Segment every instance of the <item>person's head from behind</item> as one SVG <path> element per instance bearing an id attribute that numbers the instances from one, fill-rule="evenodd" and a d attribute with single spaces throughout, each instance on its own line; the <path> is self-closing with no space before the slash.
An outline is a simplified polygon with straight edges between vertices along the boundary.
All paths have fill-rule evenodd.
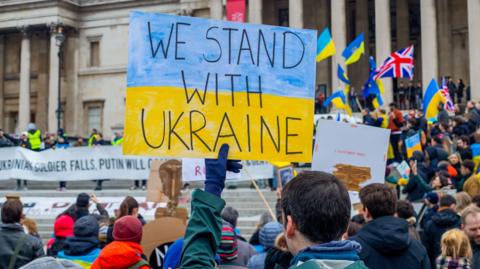
<path id="1" fill-rule="evenodd" d="M 447 208 L 451 209 L 455 211 L 457 203 L 454 197 L 450 195 L 446 194 L 442 196 L 441 195 L 439 202 L 439 207 L 442 208 Z"/>
<path id="2" fill-rule="evenodd" d="M 475 205 L 470 205 L 461 212 L 462 225 L 462 229 L 468 237 L 472 243 L 475 243 L 476 245 L 480 245 L 480 208 Z"/>
<path id="3" fill-rule="evenodd" d="M 363 212 L 365 218 L 367 222 L 371 220 L 386 216 L 393 216 L 395 212 L 397 200 L 396 194 L 394 190 L 383 184 L 377 183 L 373 183 L 375 184 L 370 184 L 362 188 L 359 193 L 360 199 L 364 209 Z"/>
<path id="4" fill-rule="evenodd" d="M 260 230 L 259 235 L 259 240 L 261 245 L 267 250 L 273 247 L 274 247 L 277 236 L 283 232 L 283 229 L 282 224 L 276 221 L 271 221 L 263 226 Z"/>
<path id="5" fill-rule="evenodd" d="M 79 193 L 76 200 L 76 207 L 79 208 L 88 208 L 90 203 L 90 198 L 92 197 L 86 193 Z"/>
<path id="6" fill-rule="evenodd" d="M 260 217 L 260 219 L 257 225 L 257 229 L 261 229 L 263 226 L 269 222 L 273 221 L 271 214 L 268 212 L 264 212 Z M 280 217 L 281 219 L 281 216 Z"/>
<path id="7" fill-rule="evenodd" d="M 465 192 L 459 192 L 455 194 L 456 206 L 456 211 L 459 213 L 473 202 L 469 194 Z"/>
<path id="8" fill-rule="evenodd" d="M 399 200 L 398 202 L 397 200 L 395 216 L 402 219 L 408 220 L 415 216 L 415 212 L 413 206 L 410 201 L 404 200 Z"/>
<path id="9" fill-rule="evenodd" d="M 121 218 L 121 217 L 130 215 L 131 216 L 138 217 L 139 205 L 135 198 L 131 197 L 132 196 L 127 196 L 122 202 L 120 205 L 118 212 L 117 218 Z"/>
<path id="10" fill-rule="evenodd" d="M 315 244 L 326 243 L 335 240 L 339 240 L 346 231 L 348 226 L 351 208 L 350 200 L 348 192 L 344 185 L 334 176 L 327 173 L 315 171 L 302 172 L 286 184 L 282 192 L 281 204 L 286 238 L 289 249 L 294 256 L 309 244 Z"/>
<path id="11" fill-rule="evenodd" d="M 123 216 L 115 221 L 113 231 L 113 237 L 115 241 L 133 242 L 134 243 L 140 244 L 142 239 L 143 231 L 142 225 L 140 221 L 137 217 L 131 216 Z"/>
<path id="12" fill-rule="evenodd" d="M 221 218 L 230 224 L 234 227 L 238 226 L 237 225 L 237 222 L 239 215 L 238 211 L 232 207 L 230 206 L 226 206 L 221 213 Z"/>
<path id="13" fill-rule="evenodd" d="M 97 220 L 94 216 L 90 215 L 87 215 L 82 217 L 75 221 L 74 226 L 74 236 L 78 238 L 89 238 L 98 240 L 99 228 L 99 226 Z"/>
<path id="14" fill-rule="evenodd" d="M 396 104 L 397 103 L 390 103 L 389 105 L 390 111 L 393 111 L 397 109 L 398 108 Z"/>
<path id="15" fill-rule="evenodd" d="M 461 167 L 461 174 L 464 176 L 470 176 L 473 172 L 475 167 L 475 163 L 471 160 L 464 160 Z"/>
<path id="16" fill-rule="evenodd" d="M 465 233 L 458 229 L 451 229 L 443 234 L 441 238 L 441 255 L 444 257 L 452 257 L 453 259 L 464 258 L 464 257 L 469 258 L 472 256 L 472 252 L 469 240 Z"/>
<path id="17" fill-rule="evenodd" d="M 23 206 L 20 200 L 16 199 L 9 199 L 3 204 L 1 212 L 1 217 L 2 223 L 7 224 L 21 223 L 20 222 L 23 214 Z"/>
<path id="18" fill-rule="evenodd" d="M 429 192 L 424 195 L 424 202 L 427 206 L 428 207 L 436 206 L 438 203 L 439 197 L 437 193 L 435 192 Z"/>

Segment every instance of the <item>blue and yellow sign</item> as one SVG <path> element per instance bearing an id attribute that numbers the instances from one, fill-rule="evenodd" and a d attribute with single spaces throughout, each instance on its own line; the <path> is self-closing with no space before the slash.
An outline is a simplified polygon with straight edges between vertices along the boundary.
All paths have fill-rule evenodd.
<path id="1" fill-rule="evenodd" d="M 127 101 L 123 150 L 125 154 L 201 158 L 215 157 L 222 143 L 230 144 L 230 158 L 275 161 L 310 162 L 312 157 L 312 144 L 316 54 L 316 31 L 273 26 L 247 24 L 153 13 L 133 12 L 130 17 Z"/>

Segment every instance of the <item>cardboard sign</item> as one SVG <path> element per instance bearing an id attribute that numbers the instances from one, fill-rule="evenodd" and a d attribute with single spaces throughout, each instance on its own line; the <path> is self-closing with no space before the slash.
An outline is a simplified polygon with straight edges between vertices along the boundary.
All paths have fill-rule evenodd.
<path id="1" fill-rule="evenodd" d="M 153 13 L 133 12 L 130 17 L 129 40 L 129 54 L 125 127 L 124 154 L 197 158 L 216 158 L 220 146 L 225 143 L 230 145 L 229 159 L 310 162 L 313 126 L 315 71 L 316 31 L 263 25 L 255 25 Z"/>
<path id="2" fill-rule="evenodd" d="M 321 171 L 332 173 L 338 178 L 343 181 L 349 190 L 358 191 L 362 187 L 371 183 L 384 183 L 385 177 L 386 158 L 390 132 L 388 129 L 343 123 L 330 120 L 319 120 L 318 126 L 316 131 L 315 146 L 313 156 L 312 170 Z"/>
<path id="3" fill-rule="evenodd" d="M 405 144 L 407 153 L 407 157 L 410 158 L 413 156 L 413 152 L 416 151 L 422 151 L 422 148 L 420 139 L 420 135 L 418 133 L 414 135 L 405 139 Z"/>

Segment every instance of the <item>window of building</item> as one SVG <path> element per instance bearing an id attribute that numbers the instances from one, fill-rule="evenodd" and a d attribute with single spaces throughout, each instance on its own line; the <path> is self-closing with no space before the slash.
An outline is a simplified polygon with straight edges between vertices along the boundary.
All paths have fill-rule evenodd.
<path id="1" fill-rule="evenodd" d="M 86 133 L 90 133 L 92 129 L 95 129 L 102 133 L 103 119 L 103 101 L 93 101 L 91 102 L 87 102 L 84 104 L 84 108 L 85 114 L 84 119 L 86 131 Z"/>
<path id="2" fill-rule="evenodd" d="M 95 67 L 100 66 L 100 45 L 100 41 L 96 40 L 98 41 L 91 41 L 90 44 L 90 66 Z"/>

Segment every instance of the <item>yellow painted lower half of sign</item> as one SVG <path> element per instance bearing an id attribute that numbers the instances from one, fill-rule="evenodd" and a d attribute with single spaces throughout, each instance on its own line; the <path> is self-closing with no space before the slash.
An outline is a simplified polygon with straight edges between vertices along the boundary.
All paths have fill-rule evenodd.
<path id="1" fill-rule="evenodd" d="M 127 89 L 127 97 L 123 153 L 129 155 L 140 155 L 203 158 L 215 158 L 220 147 L 225 143 L 230 145 L 229 159 L 278 161 L 301 162 L 310 162 L 312 157 L 313 120 L 314 106 L 312 99 L 286 97 L 266 94 L 240 92 L 210 91 L 198 91 L 190 90 L 186 91 L 182 88 L 172 87 L 132 87 Z"/>

